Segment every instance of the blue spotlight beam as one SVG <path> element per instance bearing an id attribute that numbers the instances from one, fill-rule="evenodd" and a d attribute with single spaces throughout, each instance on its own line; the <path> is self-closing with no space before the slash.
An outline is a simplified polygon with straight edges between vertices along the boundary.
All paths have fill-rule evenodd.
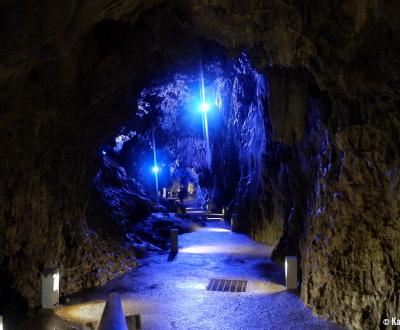
<path id="1" fill-rule="evenodd" d="M 200 110 L 202 111 L 203 115 L 203 120 L 206 144 L 206 161 L 209 168 L 211 164 L 210 146 L 209 142 L 208 125 L 207 113 L 210 108 L 210 106 L 206 101 L 205 93 L 204 78 L 202 64 L 201 59 L 200 62 L 200 89 L 201 101 Z"/>
<path id="2" fill-rule="evenodd" d="M 158 191 L 159 190 L 158 185 L 158 173 L 160 169 L 159 168 L 157 164 L 156 150 L 155 137 L 155 128 L 153 128 L 152 133 L 153 154 L 154 161 L 154 165 L 152 169 L 153 172 L 155 176 L 156 195 L 156 199 L 158 205 L 159 202 L 159 198 Z"/>

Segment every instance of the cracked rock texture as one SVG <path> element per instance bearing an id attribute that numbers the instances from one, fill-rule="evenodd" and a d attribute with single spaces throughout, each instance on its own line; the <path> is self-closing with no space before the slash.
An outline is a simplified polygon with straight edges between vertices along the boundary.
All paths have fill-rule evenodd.
<path id="1" fill-rule="evenodd" d="M 171 1 L 155 0 L 148 1 L 122 0 L 36 2 L 24 0 L 0 3 L 0 212 L 0 263 L 2 278 L 11 278 L 9 287 L 1 287 L 3 297 L 13 290 L 32 306 L 39 304 L 39 271 L 45 267 L 58 266 L 65 271 L 60 293 L 65 294 L 100 283 L 136 263 L 129 252 L 107 240 L 100 240 L 95 228 L 90 228 L 87 213 L 91 183 L 99 166 L 99 146 L 115 134 L 132 112 L 132 101 L 149 79 L 167 66 L 180 65 L 198 54 L 198 45 L 209 39 L 217 42 L 233 55 L 245 48 L 259 71 L 271 75 L 270 91 L 284 83 L 286 107 L 281 109 L 273 98 L 279 97 L 279 91 L 269 95 L 267 140 L 263 163 L 263 185 L 256 198 L 251 221 L 243 226 L 251 235 L 261 241 L 278 246 L 276 254 L 285 247 L 301 257 L 302 298 L 317 313 L 355 329 L 377 329 L 383 317 L 400 315 L 399 289 L 400 259 L 399 179 L 400 119 L 399 113 L 400 5 L 395 0 L 270 1 L 252 0 L 239 2 L 226 0 Z M 273 72 L 281 69 L 288 72 L 298 69 L 307 73 L 307 91 L 298 86 L 297 73 L 287 79 Z"/>

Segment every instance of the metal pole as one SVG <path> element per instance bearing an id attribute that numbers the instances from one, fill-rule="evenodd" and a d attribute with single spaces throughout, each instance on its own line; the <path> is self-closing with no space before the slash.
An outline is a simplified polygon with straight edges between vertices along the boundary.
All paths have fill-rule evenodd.
<path id="1" fill-rule="evenodd" d="M 202 61 L 200 57 L 200 79 L 199 86 L 200 98 L 201 102 L 205 102 L 205 98 L 204 83 L 203 73 L 202 66 Z M 204 117 L 204 113 L 202 116 L 202 124 L 203 136 L 204 140 L 206 140 L 205 135 L 205 128 Z"/>
<path id="2" fill-rule="evenodd" d="M 204 126 L 203 126 L 205 134 L 206 146 L 206 159 L 208 167 L 210 167 L 211 158 L 210 157 L 210 150 L 209 141 L 208 126 L 207 111 L 203 111 L 203 122 Z M 202 65 L 201 58 L 200 61 L 200 91 L 202 104 L 206 102 L 205 93 L 204 78 Z"/>
<path id="3" fill-rule="evenodd" d="M 156 154 L 155 134 L 155 128 L 153 128 L 152 133 L 153 150 L 154 164 L 154 168 L 157 169 L 158 169 Z M 157 204 L 159 203 L 158 184 L 158 170 L 155 170 L 154 172 L 155 176 L 156 194 L 156 198 Z"/>
<path id="4" fill-rule="evenodd" d="M 171 241 L 170 252 L 173 253 L 177 253 L 178 251 L 178 229 L 171 229 L 170 232 Z"/>
<path id="5" fill-rule="evenodd" d="M 210 154 L 209 137 L 208 130 L 208 125 L 207 112 L 204 112 L 204 120 L 205 126 L 206 144 L 206 158 L 208 167 L 210 167 L 211 163 Z"/>

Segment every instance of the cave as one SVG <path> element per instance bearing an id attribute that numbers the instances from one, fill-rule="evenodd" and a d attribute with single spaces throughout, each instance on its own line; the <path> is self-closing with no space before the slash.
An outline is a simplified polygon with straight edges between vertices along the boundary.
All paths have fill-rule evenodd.
<path id="1" fill-rule="evenodd" d="M 14 329 L 127 329 L 132 315 L 139 315 L 144 329 L 391 329 L 400 325 L 400 157 L 396 150 L 400 150 L 400 5 L 395 1 L 350 0 L 346 1 L 232 1 L 120 0 L 35 2 L 26 0 L 0 2 L 0 170 L 0 328 Z M 113 298 L 121 308 L 107 328 L 104 323 Z M 48 279 L 57 303 L 47 306 L 46 294 Z M 294 268 L 294 285 L 288 282 Z"/>

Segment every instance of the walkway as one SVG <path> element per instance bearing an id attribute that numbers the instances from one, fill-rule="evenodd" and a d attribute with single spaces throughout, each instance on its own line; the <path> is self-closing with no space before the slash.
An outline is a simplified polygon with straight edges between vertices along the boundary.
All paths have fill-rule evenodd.
<path id="1" fill-rule="evenodd" d="M 335 325 L 313 316 L 308 308 L 304 306 L 296 293 L 285 291 L 283 269 L 268 258 L 270 251 L 266 246 L 256 243 L 243 234 L 232 233 L 225 222 L 216 219 L 208 222 L 208 226 L 192 233 L 179 236 L 180 251 L 173 261 L 167 262 L 168 255 L 155 255 L 144 260 L 141 267 L 127 274 L 123 278 L 109 282 L 105 287 L 95 289 L 70 301 L 71 305 L 58 311 L 59 315 L 74 320 L 94 320 L 99 318 L 104 305 L 102 301 L 108 292 L 117 291 L 121 293 L 125 311 L 131 314 L 141 313 L 143 329 L 152 330 L 183 329 L 199 330 L 212 329 L 241 329 L 245 330 L 266 329 L 343 329 Z M 239 279 L 248 280 L 247 292 L 238 293 L 206 291 L 206 288 L 211 278 Z M 197 210 L 188 209 L 191 214 L 205 215 Z M 219 215 L 214 215 L 210 218 L 219 218 Z"/>

